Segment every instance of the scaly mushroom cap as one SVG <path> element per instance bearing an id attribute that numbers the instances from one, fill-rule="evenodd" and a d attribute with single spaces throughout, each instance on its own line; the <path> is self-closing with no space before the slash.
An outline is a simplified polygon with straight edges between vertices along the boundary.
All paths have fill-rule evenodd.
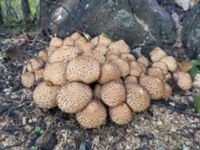
<path id="1" fill-rule="evenodd" d="M 71 38 L 75 41 L 81 38 L 83 38 L 83 37 L 80 33 L 76 32 L 74 33 L 69 37 Z"/>
<path id="2" fill-rule="evenodd" d="M 101 97 L 101 85 L 100 84 L 96 84 L 93 91 L 93 95 L 95 99 L 99 99 L 100 101 Z"/>
<path id="3" fill-rule="evenodd" d="M 139 85 L 135 84 L 128 84 L 127 83 L 126 88 L 127 93 L 126 102 L 129 106 L 134 112 L 140 112 L 145 110 L 149 107 L 150 103 L 150 96 L 149 94 L 144 88 Z"/>
<path id="4" fill-rule="evenodd" d="M 95 37 L 90 41 L 94 44 L 98 46 L 101 45 L 102 45 L 106 47 L 108 47 L 110 45 L 112 41 L 108 38 L 102 35 L 100 35 Z"/>
<path id="5" fill-rule="evenodd" d="M 103 102 L 107 105 L 111 107 L 113 107 L 117 106 L 125 101 L 126 95 L 125 87 L 120 83 L 116 81 L 112 81 L 107 83 L 103 85 L 102 84 L 101 91 L 101 98 Z"/>
<path id="6" fill-rule="evenodd" d="M 170 56 L 168 56 L 163 58 L 159 61 L 166 63 L 167 66 L 169 71 L 170 71 L 174 72 L 177 68 L 177 63 L 174 57 Z"/>
<path id="7" fill-rule="evenodd" d="M 29 72 L 35 72 L 33 71 L 40 69 L 43 65 L 43 63 L 40 59 L 36 58 L 32 58 L 34 59 L 30 59 L 30 60 L 26 67 Z"/>
<path id="8" fill-rule="evenodd" d="M 84 38 L 81 38 L 75 41 L 75 46 L 83 51 L 83 53 L 87 53 L 92 51 L 94 49 L 95 45 L 93 43 L 89 42 L 86 42 L 88 41 Z"/>
<path id="9" fill-rule="evenodd" d="M 81 54 L 83 52 L 79 49 L 74 47 L 66 46 L 62 46 L 62 47 L 55 51 L 50 55 L 49 60 L 50 63 L 59 62 L 68 62 L 72 60 L 74 58 Z"/>
<path id="10" fill-rule="evenodd" d="M 163 71 L 163 75 L 164 73 L 166 75 L 168 72 L 168 68 L 166 64 L 166 63 L 159 61 L 158 62 L 154 62 L 152 65 L 152 67 L 156 67 L 161 69 Z"/>
<path id="11" fill-rule="evenodd" d="M 136 76 L 137 77 L 141 75 L 139 74 L 141 74 L 143 70 L 142 71 L 142 66 L 138 64 L 139 63 L 132 61 L 134 62 L 130 62 L 130 75 Z"/>
<path id="12" fill-rule="evenodd" d="M 33 92 L 33 102 L 37 104 L 40 107 L 45 109 L 49 109 L 54 107 L 57 106 L 56 98 L 57 94 L 60 89 L 60 87 L 58 86 L 54 86 L 50 83 L 48 82 L 43 82 L 41 83 L 37 86 Z"/>
<path id="13" fill-rule="evenodd" d="M 114 51 L 121 53 L 130 53 L 130 49 L 128 45 L 126 44 L 124 40 L 117 40 L 119 41 L 112 42 L 109 46 L 109 50 Z"/>
<path id="14" fill-rule="evenodd" d="M 130 71 L 128 62 L 125 61 L 121 59 L 115 59 L 111 61 L 112 63 L 116 64 L 119 69 L 121 73 L 121 76 L 124 77 L 128 75 L 129 73 L 129 69 Z"/>
<path id="15" fill-rule="evenodd" d="M 155 77 L 161 79 L 162 81 L 165 77 L 162 70 L 159 68 L 155 67 L 151 67 L 147 69 L 147 75 Z"/>
<path id="16" fill-rule="evenodd" d="M 108 51 L 109 50 L 106 46 L 102 45 L 98 45 L 94 50 L 95 51 L 97 51 L 104 55 L 106 55 L 106 54 Z"/>
<path id="17" fill-rule="evenodd" d="M 119 79 L 121 75 L 121 73 L 118 67 L 114 63 L 110 62 L 104 62 L 101 67 L 101 72 L 99 80 L 99 83 L 102 84 L 106 83 L 106 82 Z"/>
<path id="18" fill-rule="evenodd" d="M 133 117 L 132 111 L 131 110 L 126 103 L 124 103 L 120 105 L 112 108 L 109 108 L 109 113 L 111 120 L 117 124 L 121 125 L 126 124 L 128 124 L 130 121 L 131 123 L 131 121 Z"/>
<path id="19" fill-rule="evenodd" d="M 43 73 L 44 69 L 38 69 L 40 70 L 36 70 L 34 73 L 35 77 L 35 81 L 37 81 L 43 78 Z"/>
<path id="20" fill-rule="evenodd" d="M 56 47 L 61 47 L 63 43 L 63 40 L 59 38 L 55 37 L 54 36 L 51 40 L 49 46 L 50 44 L 50 48 L 51 46 Z"/>
<path id="21" fill-rule="evenodd" d="M 62 62 L 56 62 L 51 64 L 47 63 L 44 70 L 43 75 L 44 80 L 52 82 L 55 85 L 64 85 L 66 82 L 66 77 L 65 73 L 66 67 L 67 64 Z"/>
<path id="22" fill-rule="evenodd" d="M 79 82 L 72 82 L 70 83 L 65 84 L 67 85 L 62 86 L 60 91 L 59 92 L 57 96 L 57 100 L 58 106 L 63 112 L 70 113 L 76 113 L 80 111 L 91 101 L 92 97 L 92 92 L 91 88 L 87 85 Z"/>
<path id="23" fill-rule="evenodd" d="M 125 83 L 125 85 L 130 84 L 137 84 L 138 82 L 137 77 L 133 76 L 127 76 L 124 81 Z"/>
<path id="24" fill-rule="evenodd" d="M 157 47 L 153 49 L 150 53 L 151 60 L 154 62 L 158 61 L 167 56 L 167 53 L 162 49 L 158 47 Z"/>
<path id="25" fill-rule="evenodd" d="M 147 58 L 143 56 L 140 56 L 137 60 L 137 62 L 142 64 L 146 67 L 150 66 L 149 65 L 149 62 Z"/>
<path id="26" fill-rule="evenodd" d="M 100 64 L 103 64 L 105 61 L 105 57 L 101 52 L 97 51 L 90 51 L 92 52 L 85 53 L 82 55 L 92 57 L 94 59 Z"/>
<path id="27" fill-rule="evenodd" d="M 40 51 L 38 54 L 38 58 L 44 62 L 44 63 L 47 62 L 48 58 L 48 55 L 46 51 L 44 50 Z"/>
<path id="28" fill-rule="evenodd" d="M 49 46 L 47 49 L 47 55 L 50 56 L 53 52 L 57 50 L 58 48 L 53 46 Z"/>
<path id="29" fill-rule="evenodd" d="M 76 118 L 80 125 L 85 128 L 95 128 L 100 127 L 100 126 L 105 124 L 107 116 L 107 112 L 105 107 L 100 101 L 96 100 L 92 100 L 84 109 L 76 114 Z"/>
<path id="30" fill-rule="evenodd" d="M 192 80 L 191 76 L 187 73 L 183 72 L 176 72 L 178 73 L 174 73 L 174 75 L 173 75 L 176 81 L 177 81 L 177 85 L 183 90 L 189 90 L 192 86 Z"/>
<path id="31" fill-rule="evenodd" d="M 70 46 L 74 46 L 75 42 L 71 37 L 68 37 L 64 39 L 63 44 L 63 45 Z"/>
<path id="32" fill-rule="evenodd" d="M 165 99 L 171 96 L 172 94 L 172 90 L 171 86 L 167 83 L 164 83 L 164 87 L 165 89 L 163 97 Z"/>
<path id="33" fill-rule="evenodd" d="M 118 59 L 120 59 L 119 55 L 117 54 L 108 54 L 110 55 L 106 55 L 106 60 L 110 61 Z"/>
<path id="34" fill-rule="evenodd" d="M 72 81 L 81 81 L 85 83 L 89 84 L 97 80 L 99 80 L 98 79 L 100 75 L 100 66 L 98 62 L 93 58 L 86 56 L 81 56 L 77 57 L 68 63 L 66 71 L 66 76 L 67 80 Z"/>
<path id="35" fill-rule="evenodd" d="M 164 94 L 164 82 L 161 80 L 157 78 L 150 76 L 146 76 L 141 78 L 140 79 L 140 85 L 142 85 L 149 93 L 151 97 L 151 99 L 156 100 L 158 100 L 162 98 Z"/>
<path id="36" fill-rule="evenodd" d="M 132 54 L 128 53 L 123 53 L 120 55 L 121 59 L 122 59 L 128 62 L 136 61 L 136 59 Z"/>
<path id="37" fill-rule="evenodd" d="M 21 82 L 23 86 L 29 88 L 33 86 L 35 81 L 35 78 L 33 73 L 31 72 L 26 72 L 22 74 L 21 77 Z"/>

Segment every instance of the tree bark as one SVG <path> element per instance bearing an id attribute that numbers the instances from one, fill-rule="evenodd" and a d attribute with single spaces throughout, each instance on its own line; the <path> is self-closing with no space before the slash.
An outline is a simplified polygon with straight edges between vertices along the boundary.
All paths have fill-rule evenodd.
<path id="1" fill-rule="evenodd" d="M 27 24 L 30 20 L 31 12 L 28 0 L 21 0 L 22 9 L 25 21 Z"/>

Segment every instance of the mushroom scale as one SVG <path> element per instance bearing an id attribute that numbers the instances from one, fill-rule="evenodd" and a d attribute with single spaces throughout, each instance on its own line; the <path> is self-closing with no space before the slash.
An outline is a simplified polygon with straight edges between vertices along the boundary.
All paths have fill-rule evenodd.
<path id="1" fill-rule="evenodd" d="M 106 123 L 107 113 L 105 106 L 99 101 L 97 100 L 92 100 L 84 109 L 76 114 L 76 118 L 80 125 L 85 128 L 95 128 L 100 127 L 100 126 L 105 124 Z"/>
<path id="2" fill-rule="evenodd" d="M 92 97 L 92 92 L 91 88 L 87 85 L 79 82 L 72 82 L 70 83 L 65 84 L 67 85 L 62 86 L 60 91 L 59 92 L 57 96 L 57 100 L 58 106 L 63 112 L 70 113 L 76 113 L 80 111 L 91 101 Z"/>

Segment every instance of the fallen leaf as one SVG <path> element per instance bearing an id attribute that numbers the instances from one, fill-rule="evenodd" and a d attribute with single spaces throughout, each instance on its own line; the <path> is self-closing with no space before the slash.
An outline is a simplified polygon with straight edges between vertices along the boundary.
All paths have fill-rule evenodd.
<path id="1" fill-rule="evenodd" d="M 193 67 L 192 63 L 189 62 L 184 60 L 180 62 L 178 62 L 178 67 L 182 70 L 180 71 L 187 72 L 192 68 L 192 65 Z"/>

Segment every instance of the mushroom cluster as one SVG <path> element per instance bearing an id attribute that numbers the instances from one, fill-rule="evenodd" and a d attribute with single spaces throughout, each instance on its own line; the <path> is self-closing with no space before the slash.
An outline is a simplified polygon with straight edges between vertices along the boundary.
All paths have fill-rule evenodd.
<path id="1" fill-rule="evenodd" d="M 21 76 L 21 81 L 24 86 L 29 88 L 36 84 L 36 87 L 33 92 L 33 102 L 42 108 L 47 109 L 57 107 L 62 111 L 66 113 L 74 113 L 79 124 L 85 128 L 96 128 L 106 123 L 108 117 L 117 124 L 121 125 L 129 123 L 137 112 L 141 112 L 147 109 L 150 105 L 150 100 L 160 100 L 168 98 L 172 95 L 172 88 L 168 82 L 171 78 L 177 80 L 177 85 L 183 90 L 187 90 L 191 88 L 192 84 L 192 80 L 189 74 L 178 67 L 178 63 L 174 57 L 168 55 L 165 51 L 158 47 L 152 50 L 150 54 L 151 62 L 145 56 L 140 56 L 136 57 L 130 53 L 131 51 L 128 45 L 123 40 L 113 41 L 103 35 L 96 36 L 92 40 L 88 41 L 80 34 L 76 32 L 63 40 L 55 37 L 50 41 L 49 47 L 45 50 L 40 51 L 37 57 L 32 59 L 25 65 L 24 70 Z"/>

